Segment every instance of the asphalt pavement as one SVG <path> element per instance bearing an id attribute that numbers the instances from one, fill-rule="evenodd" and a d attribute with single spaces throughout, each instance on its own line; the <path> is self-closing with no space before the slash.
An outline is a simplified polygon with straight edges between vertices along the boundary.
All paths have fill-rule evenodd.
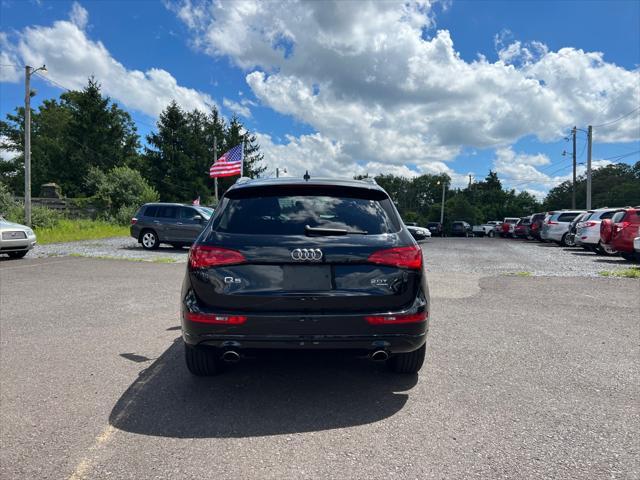
<path id="1" fill-rule="evenodd" d="M 359 479 L 398 478 L 623 479 L 640 478 L 640 336 L 639 331 L 640 281 L 629 279 L 547 275 L 535 252 L 545 247 L 522 248 L 489 239 L 434 240 L 424 245 L 433 301 L 427 358 L 420 375 L 394 375 L 379 364 L 343 355 L 274 353 L 243 361 L 221 376 L 203 379 L 191 377 L 183 364 L 178 315 L 178 295 L 185 265 L 64 257 L 0 261 L 0 477 L 9 479 L 110 478 Z M 536 277 L 507 275 L 510 271 L 535 272 Z"/>

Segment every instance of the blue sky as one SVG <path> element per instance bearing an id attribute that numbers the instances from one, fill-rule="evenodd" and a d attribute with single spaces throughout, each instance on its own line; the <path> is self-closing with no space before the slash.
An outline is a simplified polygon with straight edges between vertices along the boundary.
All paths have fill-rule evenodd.
<path id="1" fill-rule="evenodd" d="M 286 167 L 295 175 L 308 168 L 333 177 L 365 172 L 407 174 L 447 172 L 461 185 L 469 173 L 482 178 L 490 168 L 496 169 L 507 184 L 540 195 L 570 174 L 570 160 L 560 154 L 571 145 L 563 140 L 564 133 L 575 123 L 580 129 L 617 119 L 640 106 L 640 1 L 576 2 L 464 1 L 406 4 L 353 2 L 297 4 L 279 12 L 283 4 L 224 3 L 221 8 L 206 1 L 181 2 L 1 0 L 1 42 L 0 113 L 3 117 L 24 100 L 22 76 L 6 65 L 45 62 L 49 69 L 48 80 L 36 78 L 34 104 L 62 93 L 54 83 L 78 89 L 92 73 L 101 81 L 107 94 L 130 111 L 143 135 L 153 126 L 157 114 L 171 97 L 188 108 L 200 108 L 213 101 L 227 117 L 238 111 L 247 127 L 258 134 L 269 169 Z M 601 166 L 611 157 L 640 150 L 640 111 L 594 131 L 594 160 Z M 584 136 L 580 131 L 577 148 L 584 163 Z M 640 160 L 640 152 L 620 160 L 630 163 Z"/>

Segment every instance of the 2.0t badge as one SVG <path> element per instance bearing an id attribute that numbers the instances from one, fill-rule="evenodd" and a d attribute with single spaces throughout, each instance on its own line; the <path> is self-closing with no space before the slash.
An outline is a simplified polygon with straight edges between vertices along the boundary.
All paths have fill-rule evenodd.
<path id="1" fill-rule="evenodd" d="M 291 259 L 298 261 L 320 261 L 324 255 L 320 249 L 305 249 L 307 248 L 301 249 L 298 248 L 291 251 Z"/>

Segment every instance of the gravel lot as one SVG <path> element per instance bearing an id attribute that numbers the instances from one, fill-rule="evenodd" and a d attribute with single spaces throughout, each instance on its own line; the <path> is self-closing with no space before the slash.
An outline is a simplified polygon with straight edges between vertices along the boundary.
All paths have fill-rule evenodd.
<path id="1" fill-rule="evenodd" d="M 120 479 L 211 478 L 230 479 L 586 479 L 640 479 L 640 348 L 638 324 L 640 282 L 632 279 L 573 277 L 517 277 L 501 273 L 538 268 L 537 251 L 547 255 L 548 247 L 506 241 L 437 239 L 425 244 L 433 302 L 426 363 L 419 375 L 397 376 L 366 360 L 331 355 L 275 354 L 245 360 L 222 376 L 206 379 L 191 378 L 184 367 L 179 336 L 178 296 L 184 265 L 66 257 L 0 261 L 0 479 Z M 589 259 L 554 247 L 553 252 L 568 262 L 564 268 Z"/>
<path id="2" fill-rule="evenodd" d="M 603 257 L 579 248 L 561 248 L 555 244 L 496 238 L 434 238 L 422 243 L 429 272 L 450 272 L 473 273 L 488 275 L 515 273 L 537 276 L 598 276 L 599 272 L 628 268 L 632 264 L 619 257 Z M 117 258 L 139 261 L 145 261 L 185 263 L 187 259 L 188 248 L 178 249 L 163 245 L 157 251 L 145 251 L 134 239 L 127 237 L 114 238 L 79 242 L 39 245 L 30 253 L 28 257 L 45 257 L 66 255 L 90 257 Z"/>

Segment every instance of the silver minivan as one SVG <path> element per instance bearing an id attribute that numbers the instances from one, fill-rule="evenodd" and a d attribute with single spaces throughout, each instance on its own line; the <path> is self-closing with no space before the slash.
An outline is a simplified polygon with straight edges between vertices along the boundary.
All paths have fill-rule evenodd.
<path id="1" fill-rule="evenodd" d="M 146 249 L 150 250 L 158 248 L 161 243 L 167 243 L 177 248 L 192 244 L 196 239 L 212 215 L 213 209 L 197 205 L 186 205 L 170 203 L 154 203 L 143 205 L 131 220 L 130 234 Z"/>
<path id="2" fill-rule="evenodd" d="M 549 241 L 554 241 L 566 247 L 566 241 L 569 231 L 569 227 L 572 221 L 579 215 L 586 212 L 582 210 L 563 210 L 561 211 L 556 211 L 552 214 L 546 216 L 543 223 L 540 235 L 542 240 Z"/>

